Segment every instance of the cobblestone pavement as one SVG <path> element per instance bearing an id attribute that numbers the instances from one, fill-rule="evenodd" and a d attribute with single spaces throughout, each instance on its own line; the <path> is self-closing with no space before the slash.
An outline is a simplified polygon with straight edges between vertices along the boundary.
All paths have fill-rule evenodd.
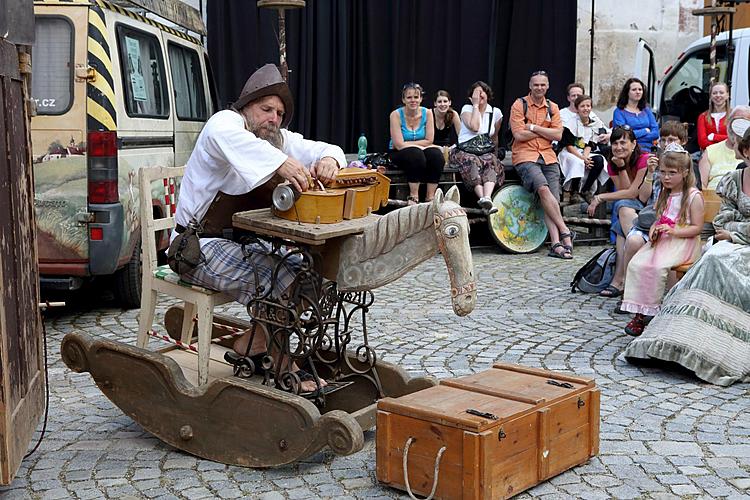
<path id="1" fill-rule="evenodd" d="M 440 256 L 426 262 L 401 280 L 376 291 L 370 322 L 375 347 L 384 360 L 403 365 L 412 375 L 458 376 L 486 369 L 497 360 L 594 377 L 602 390 L 601 455 L 532 489 L 517 498 L 750 498 L 750 384 L 738 384 L 726 389 L 704 383 L 685 372 L 629 365 L 620 355 L 630 339 L 621 332 L 628 317 L 610 314 L 615 301 L 585 294 L 571 294 L 567 285 L 573 273 L 598 247 L 579 247 L 572 262 L 532 255 L 505 255 L 492 248 L 475 249 L 475 266 L 479 289 L 476 310 L 468 317 L 458 318 L 451 311 L 447 274 Z M 365 450 L 346 458 L 323 452 L 293 465 L 268 470 L 253 470 L 201 460 L 178 451 L 147 434 L 100 393 L 88 374 L 74 374 L 60 361 L 59 348 L 63 334 L 75 330 L 134 343 L 138 311 L 122 311 L 106 300 L 93 297 L 87 307 L 53 312 L 46 322 L 49 339 L 51 392 L 48 432 L 38 451 L 25 461 L 11 486 L 0 490 L 2 498 L 261 498 L 398 498 L 406 495 L 378 484 L 375 478 L 374 432 L 367 432 Z M 245 315 L 241 307 L 228 305 L 222 312 Z"/>

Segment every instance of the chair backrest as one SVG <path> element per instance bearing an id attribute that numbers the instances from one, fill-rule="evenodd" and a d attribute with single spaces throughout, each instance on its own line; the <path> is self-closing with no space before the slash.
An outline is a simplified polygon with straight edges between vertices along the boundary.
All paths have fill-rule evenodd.
<path id="1" fill-rule="evenodd" d="M 144 167 L 139 170 L 140 211 L 142 246 L 142 262 L 144 275 L 150 276 L 157 267 L 156 242 L 156 233 L 160 231 L 171 230 L 175 227 L 176 223 L 174 216 L 177 202 L 177 179 L 184 175 L 185 167 Z M 157 203 L 161 210 L 163 218 L 154 219 L 154 200 L 158 200 Z M 154 187 L 159 194 L 153 196 Z M 156 181 L 160 181 L 157 185 Z"/>
<path id="2" fill-rule="evenodd" d="M 703 190 L 704 204 L 704 223 L 712 223 L 714 218 L 718 213 L 720 209 L 721 203 L 721 199 L 714 190 Z"/>

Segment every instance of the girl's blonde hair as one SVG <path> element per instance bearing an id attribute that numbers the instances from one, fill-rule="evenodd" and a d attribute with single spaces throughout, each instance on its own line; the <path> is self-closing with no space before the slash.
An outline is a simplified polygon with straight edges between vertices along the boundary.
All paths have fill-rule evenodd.
<path id="1" fill-rule="evenodd" d="M 689 190 L 696 185 L 691 156 L 686 152 L 680 152 L 668 151 L 662 155 L 660 162 L 661 167 L 677 169 L 683 176 L 683 180 L 681 188 L 682 194 L 681 204 L 678 216 L 677 224 L 682 225 L 686 224 L 689 202 Z M 668 197 L 673 193 L 662 184 L 662 188 L 660 192 L 656 203 L 655 210 L 657 216 L 661 216 L 665 210 Z"/>

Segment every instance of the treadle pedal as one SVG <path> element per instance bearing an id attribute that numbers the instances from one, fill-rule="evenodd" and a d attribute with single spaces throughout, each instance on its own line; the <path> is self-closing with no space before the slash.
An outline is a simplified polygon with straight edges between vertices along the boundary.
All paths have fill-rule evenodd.
<path id="1" fill-rule="evenodd" d="M 319 390 L 303 393 L 298 394 L 307 399 L 314 400 L 321 395 L 327 395 L 338 391 L 354 383 L 352 381 L 331 381 L 325 386 Z"/>

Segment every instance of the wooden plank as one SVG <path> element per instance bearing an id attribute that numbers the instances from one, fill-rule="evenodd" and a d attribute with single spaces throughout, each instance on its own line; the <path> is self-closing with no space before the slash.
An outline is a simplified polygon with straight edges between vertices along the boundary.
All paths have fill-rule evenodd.
<path id="1" fill-rule="evenodd" d="M 598 388 L 591 391 L 591 396 L 589 408 L 590 413 L 589 420 L 591 427 L 591 436 L 589 456 L 593 456 L 598 455 L 599 451 L 600 431 L 600 391 Z"/>
<path id="2" fill-rule="evenodd" d="M 299 223 L 295 221 L 290 221 L 276 217 L 269 208 L 236 213 L 233 217 L 233 225 L 238 228 L 254 232 L 261 235 L 280 236 L 290 240 L 312 244 L 323 244 L 328 239 L 362 233 L 365 227 L 375 223 L 381 216 L 373 214 L 366 217 L 329 224 L 321 224 Z"/>
<path id="3" fill-rule="evenodd" d="M 555 372 L 524 366 L 505 363 L 493 363 L 493 368 L 519 372 L 542 377 L 551 378 L 559 381 L 563 381 L 588 386 L 594 386 L 596 382 L 592 379 L 586 378 Z"/>
<path id="4" fill-rule="evenodd" d="M 376 442 L 376 476 L 378 480 L 387 484 L 391 484 L 393 480 L 390 470 L 392 465 L 391 456 L 391 448 L 388 444 L 392 442 L 390 422 L 390 413 L 382 411 L 377 411 Z"/>
<path id="5" fill-rule="evenodd" d="M 19 467 L 42 414 L 45 402 L 41 321 L 38 308 L 39 295 L 33 202 L 33 182 L 29 133 L 29 118 L 25 113 L 24 81 L 20 80 L 16 47 L 0 39 L 0 293 L 2 300 L 0 311 L 0 484 L 9 484 Z"/>
<path id="6" fill-rule="evenodd" d="M 193 7 L 179 0 L 107 0 L 124 8 L 140 7 L 169 21 L 194 32 L 202 35 L 206 35 L 206 28 L 201 17 L 201 13 Z"/>
<path id="7" fill-rule="evenodd" d="M 540 482 L 548 478 L 549 474 L 549 461 L 548 459 L 550 451 L 549 447 L 550 443 L 549 434 L 549 408 L 544 408 L 538 411 L 538 432 L 537 463 L 537 480 Z"/>

